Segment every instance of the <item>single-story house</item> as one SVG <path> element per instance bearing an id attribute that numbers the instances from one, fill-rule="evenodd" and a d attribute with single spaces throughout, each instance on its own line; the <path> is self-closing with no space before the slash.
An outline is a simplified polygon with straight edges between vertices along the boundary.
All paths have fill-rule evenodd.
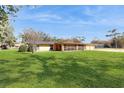
<path id="1" fill-rule="evenodd" d="M 36 51 L 67 51 L 82 50 L 93 50 L 95 47 L 95 45 L 91 44 L 78 43 L 74 42 L 52 42 L 40 41 L 42 42 L 37 42 L 35 43 L 36 47 Z"/>
<path id="2" fill-rule="evenodd" d="M 44 51 L 52 51 L 53 49 L 52 50 L 54 43 L 54 42 L 41 41 L 33 43 L 36 47 L 35 49 L 37 52 Z"/>
<path id="3" fill-rule="evenodd" d="M 58 51 L 67 51 L 80 50 L 92 50 L 96 47 L 92 44 L 85 44 L 81 43 L 69 42 L 71 43 L 67 42 L 62 42 L 64 43 L 55 43 L 53 46 L 53 50 Z"/>

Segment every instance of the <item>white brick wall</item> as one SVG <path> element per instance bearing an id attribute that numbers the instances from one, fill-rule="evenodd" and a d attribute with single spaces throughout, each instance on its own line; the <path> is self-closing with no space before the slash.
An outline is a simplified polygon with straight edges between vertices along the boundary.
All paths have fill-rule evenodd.
<path id="1" fill-rule="evenodd" d="M 41 51 L 50 51 L 50 46 L 39 46 L 37 50 L 38 52 Z"/>

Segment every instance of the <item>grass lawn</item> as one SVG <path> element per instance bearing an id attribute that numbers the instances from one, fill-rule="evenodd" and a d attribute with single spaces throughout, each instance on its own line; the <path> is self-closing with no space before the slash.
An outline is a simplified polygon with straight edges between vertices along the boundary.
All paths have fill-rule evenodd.
<path id="1" fill-rule="evenodd" d="M 59 88 L 58 87 L 64 88 L 67 87 L 71 87 L 76 88 L 76 87 L 80 88 L 85 87 L 91 88 L 96 87 L 124 87 L 124 53 L 106 52 L 92 51 L 88 51 L 68 52 L 41 52 L 32 54 L 30 53 L 18 53 L 17 51 L 13 50 L 3 50 L 5 51 L 0 51 L 0 87 L 31 87 L 35 87 L 39 88 L 48 87 L 54 88 L 53 87 Z"/>

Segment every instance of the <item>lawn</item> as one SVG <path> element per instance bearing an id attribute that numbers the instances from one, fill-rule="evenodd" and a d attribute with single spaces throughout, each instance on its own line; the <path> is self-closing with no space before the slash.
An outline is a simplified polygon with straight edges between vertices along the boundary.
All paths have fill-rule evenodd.
<path id="1" fill-rule="evenodd" d="M 107 87 L 105 88 L 112 87 L 124 87 L 124 53 L 106 52 L 92 51 L 88 51 L 68 52 L 41 52 L 32 54 L 30 53 L 20 53 L 14 50 L 3 50 L 5 51 L 0 51 L 0 86 L 1 88 L 5 87 L 18 88 L 26 87 L 35 88 L 44 88 L 42 87 L 51 88 L 59 88 L 57 87 L 63 88 L 67 88 L 65 87 L 72 88 L 70 87 L 77 88 L 83 88 L 88 87 L 86 88 L 103 87 Z"/>

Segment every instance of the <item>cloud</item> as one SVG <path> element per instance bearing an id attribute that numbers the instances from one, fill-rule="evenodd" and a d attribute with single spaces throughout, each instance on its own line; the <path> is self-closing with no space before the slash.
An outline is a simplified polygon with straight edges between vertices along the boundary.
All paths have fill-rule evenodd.
<path id="1" fill-rule="evenodd" d="M 22 15 L 18 17 L 18 19 L 23 20 L 30 20 L 40 22 L 46 22 L 51 24 L 54 23 L 62 24 L 77 25 L 83 26 L 84 25 L 101 26 L 99 25 L 104 26 L 123 26 L 124 24 L 124 20 L 121 16 L 121 18 L 117 16 L 116 11 L 115 13 L 116 15 L 109 13 L 108 10 L 111 9 L 110 7 L 98 6 L 93 7 L 95 6 L 90 7 L 92 6 L 87 6 L 83 7 L 82 12 L 80 8 L 78 12 L 82 13 L 80 14 L 82 15 L 89 16 L 91 17 L 86 20 L 85 19 L 87 18 L 83 17 L 85 18 L 81 17 L 78 16 L 80 15 L 75 14 L 71 15 L 73 14 L 70 13 L 74 11 L 68 12 L 69 11 L 65 12 L 61 12 L 63 13 L 56 11 L 52 11 L 52 10 L 46 13 L 42 13 L 38 11 L 37 13 L 31 14 L 26 14 L 28 13 L 22 14 Z M 35 6 L 32 6 L 32 10 L 34 8 L 35 10 Z M 37 6 L 37 8 L 39 7 L 43 7 L 41 6 Z M 118 14 L 121 15 L 123 16 L 123 14 Z M 77 10 L 76 11 L 77 13 Z"/>
<path id="2" fill-rule="evenodd" d="M 44 21 L 57 20 L 61 20 L 63 18 L 60 16 L 55 14 L 47 13 L 38 13 L 36 14 L 31 14 L 33 15 L 26 14 L 22 16 L 18 17 L 18 19 L 23 20 L 27 20 L 40 21 Z"/>
<path id="3" fill-rule="evenodd" d="M 42 5 L 28 5 L 28 9 L 32 10 L 35 9 L 42 8 L 44 6 Z"/>
<path id="4" fill-rule="evenodd" d="M 39 14 L 34 17 L 41 19 L 39 20 L 46 19 L 59 20 L 63 19 L 62 18 L 62 17 L 55 14 Z"/>
<path id="5" fill-rule="evenodd" d="M 97 6 L 93 8 L 93 7 L 86 6 L 84 9 L 85 10 L 81 13 L 87 15 L 87 16 L 98 17 L 98 15 L 100 15 L 103 9 L 102 6 Z"/>

